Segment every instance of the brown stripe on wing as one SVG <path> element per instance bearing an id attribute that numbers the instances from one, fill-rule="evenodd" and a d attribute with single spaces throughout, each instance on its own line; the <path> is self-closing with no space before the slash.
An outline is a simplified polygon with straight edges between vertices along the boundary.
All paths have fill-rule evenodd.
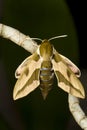
<path id="1" fill-rule="evenodd" d="M 39 85 L 40 84 L 39 77 L 40 70 L 38 69 L 36 69 L 32 74 L 31 76 L 27 81 L 23 87 L 20 88 L 22 89 L 20 89 L 17 91 L 16 91 L 14 99 L 16 100 L 17 99 L 23 97 L 27 95 L 31 92 L 35 90 Z M 17 84 L 19 81 L 16 82 L 16 83 Z M 25 72 L 27 75 L 26 71 Z M 21 76 L 21 78 L 22 78 L 22 77 Z"/>
<path id="2" fill-rule="evenodd" d="M 64 76 L 65 75 L 63 75 L 58 71 L 56 71 L 55 74 L 57 75 L 58 81 L 58 86 L 64 90 L 65 91 L 77 97 L 83 98 L 84 97 L 80 90 L 80 89 L 75 88 Z"/>

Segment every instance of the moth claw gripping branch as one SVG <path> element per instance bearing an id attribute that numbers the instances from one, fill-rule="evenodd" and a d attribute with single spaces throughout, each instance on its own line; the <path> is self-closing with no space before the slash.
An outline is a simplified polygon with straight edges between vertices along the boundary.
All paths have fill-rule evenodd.
<path id="1" fill-rule="evenodd" d="M 13 95 L 14 100 L 25 96 L 34 90 L 35 90 L 39 85 L 42 92 L 42 94 L 45 100 L 51 85 L 52 86 L 53 85 L 53 81 L 54 75 L 54 73 L 58 81 L 58 87 L 62 88 L 65 91 L 69 93 L 68 100 L 69 104 L 69 108 L 72 114 L 76 121 L 82 129 L 87 130 L 87 118 L 84 113 L 80 107 L 79 102 L 77 97 L 84 98 L 85 96 L 84 88 L 83 87 L 81 83 L 77 77 L 81 76 L 80 75 L 80 71 L 69 59 L 62 55 L 58 53 L 50 43 L 50 40 L 55 38 L 57 37 L 51 38 L 51 39 L 42 41 L 41 45 L 38 46 L 35 41 L 34 42 L 32 38 L 23 34 L 17 30 L 11 27 L 7 26 L 3 24 L 0 24 L 0 36 L 1 36 L 12 41 L 18 45 L 22 47 L 29 52 L 33 54 L 32 55 L 25 59 L 21 65 L 17 68 L 15 75 L 18 80 L 17 81 L 14 88 Z M 57 38 L 61 37 L 65 37 L 67 35 L 62 35 L 64 36 L 58 36 Z"/>

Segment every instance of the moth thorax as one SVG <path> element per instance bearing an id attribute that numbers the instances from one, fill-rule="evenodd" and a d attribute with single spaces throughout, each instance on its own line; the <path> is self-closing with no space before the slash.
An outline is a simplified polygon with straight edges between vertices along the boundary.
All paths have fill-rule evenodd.
<path id="1" fill-rule="evenodd" d="M 52 64 L 50 60 L 48 61 L 43 61 L 41 64 L 41 68 L 48 68 L 48 69 L 52 68 Z"/>
<path id="2" fill-rule="evenodd" d="M 53 52 L 53 47 L 48 40 L 44 40 L 41 44 L 39 49 L 41 57 L 43 57 L 43 60 L 46 56 L 46 60 L 48 58 L 49 60 L 51 56 L 52 58 Z"/>

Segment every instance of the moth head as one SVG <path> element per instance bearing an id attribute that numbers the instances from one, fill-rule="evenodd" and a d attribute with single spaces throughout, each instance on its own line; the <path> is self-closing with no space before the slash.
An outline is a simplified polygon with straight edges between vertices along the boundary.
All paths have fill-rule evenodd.
<path id="1" fill-rule="evenodd" d="M 43 60 L 48 61 L 52 59 L 53 55 L 53 45 L 51 44 L 50 43 L 48 40 L 43 40 L 40 46 L 39 47 L 39 54 Z"/>

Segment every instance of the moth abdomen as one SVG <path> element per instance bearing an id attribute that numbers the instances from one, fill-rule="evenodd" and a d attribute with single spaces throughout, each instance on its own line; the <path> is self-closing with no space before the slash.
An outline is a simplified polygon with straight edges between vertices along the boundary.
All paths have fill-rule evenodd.
<path id="1" fill-rule="evenodd" d="M 40 87 L 42 94 L 44 98 L 45 99 L 49 91 L 50 90 L 51 90 L 53 84 L 54 76 L 54 70 L 53 72 L 52 68 L 41 68 L 40 71 Z"/>
<path id="2" fill-rule="evenodd" d="M 47 82 L 51 80 L 52 78 L 53 80 L 54 75 L 54 71 L 50 68 L 41 68 L 40 71 L 40 80 L 44 82 Z"/>

